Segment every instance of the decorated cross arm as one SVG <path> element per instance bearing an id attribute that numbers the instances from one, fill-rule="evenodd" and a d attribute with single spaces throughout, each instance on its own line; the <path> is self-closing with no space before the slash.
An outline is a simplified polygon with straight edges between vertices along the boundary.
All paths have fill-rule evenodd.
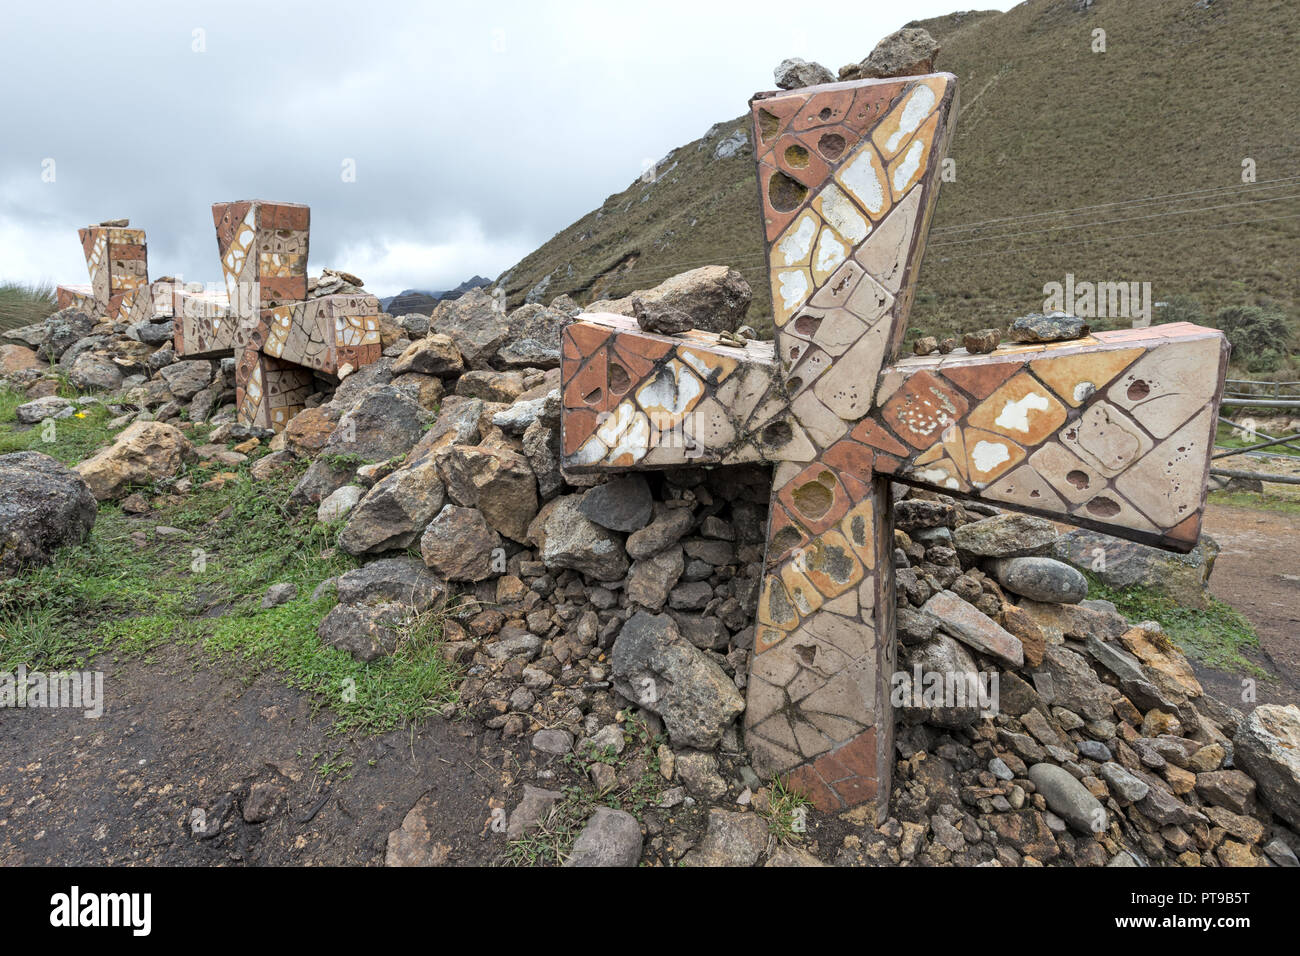
<path id="1" fill-rule="evenodd" d="M 894 724 L 887 693 L 894 664 L 891 479 L 978 499 L 1186 552 L 1197 540 L 1228 346 L 1221 333 L 1184 324 L 1102 333 L 1073 341 L 897 360 L 955 113 L 955 77 L 936 75 L 835 84 L 755 97 L 752 102 L 760 199 L 772 290 L 775 342 L 732 347 L 703 332 L 655 336 L 622 316 L 585 314 L 565 329 L 562 368 L 562 465 L 571 473 L 765 461 L 774 467 L 765 572 L 759 601 L 745 715 L 746 742 L 759 773 L 780 775 L 824 810 L 871 802 L 881 817 L 887 810 Z"/>

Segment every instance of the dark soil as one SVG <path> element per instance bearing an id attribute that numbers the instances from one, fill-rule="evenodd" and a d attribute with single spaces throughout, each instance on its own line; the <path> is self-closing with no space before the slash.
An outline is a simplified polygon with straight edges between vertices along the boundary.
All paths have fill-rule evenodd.
<path id="1" fill-rule="evenodd" d="M 310 699 L 265 673 L 245 686 L 235 668 L 192 657 L 189 649 L 168 645 L 152 661 L 97 662 L 104 673 L 105 714 L 96 720 L 70 709 L 5 709 L 0 719 L 0 865 L 103 864 L 225 865 L 382 864 L 388 835 L 423 794 L 432 790 L 439 806 L 430 837 L 449 848 L 448 863 L 485 863 L 501 851 L 505 837 L 490 831 L 491 800 L 505 791 L 502 766 L 513 762 L 494 734 L 486 736 L 475 724 L 434 720 L 420 727 L 355 741 L 329 735 L 328 712 L 313 716 Z M 283 788 L 284 798 L 266 823 L 246 824 L 241 813 L 251 785 L 266 782 Z M 223 802 L 231 808 L 219 835 L 203 840 L 190 831 L 193 808 L 215 813 Z"/>

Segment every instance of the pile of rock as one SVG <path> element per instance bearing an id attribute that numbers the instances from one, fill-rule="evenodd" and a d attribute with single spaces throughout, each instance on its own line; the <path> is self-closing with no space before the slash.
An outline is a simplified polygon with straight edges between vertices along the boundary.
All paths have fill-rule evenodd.
<path id="1" fill-rule="evenodd" d="M 289 503 L 339 525 L 338 546 L 366 563 L 336 580 L 338 601 L 319 626 L 320 639 L 368 661 L 393 653 L 422 614 L 440 617 L 446 658 L 464 667 L 461 702 L 531 768 L 508 825 L 512 839 L 538 828 L 563 794 L 555 786 L 569 773 L 599 795 L 637 792 L 639 816 L 611 808 L 594 813 L 574 845 L 570 863 L 1025 865 L 1294 865 L 1300 822 L 1300 709 L 1261 706 L 1248 716 L 1205 696 L 1187 661 L 1152 622 L 1130 624 L 1107 602 L 1089 601 L 1082 573 L 1102 546 L 1117 573 L 1156 575 L 1162 566 L 1121 542 L 1060 535 L 1050 522 L 895 485 L 898 671 L 997 677 L 997 704 L 900 696 L 894 795 L 888 820 L 878 827 L 865 807 L 830 817 L 811 813 L 800 848 L 773 844 L 768 821 L 780 797 L 750 766 L 740 726 L 761 574 L 771 476 L 764 468 L 681 469 L 606 479 L 568 479 L 558 471 L 560 332 L 576 308 L 568 300 L 504 312 L 489 294 L 476 289 L 387 330 L 389 355 L 355 373 L 292 420 L 248 470 L 259 480 L 307 460 Z M 142 419 L 79 471 L 101 499 L 196 455 L 244 456 L 268 435 L 244 434 L 226 419 L 198 450 L 159 420 L 208 389 L 223 418 L 228 377 L 220 364 L 158 360 L 162 348 L 144 361 L 158 366 L 126 386 L 140 403 L 123 417 Z M 723 271 L 673 279 L 670 295 L 638 296 L 693 315 L 731 296 L 733 280 Z M 1178 563 L 1179 588 L 1201 588 L 1214 552 L 1205 542 L 1200 555 Z M 65 413 L 61 400 L 31 403 L 27 418 Z M 68 316 L 54 316 L 42 341 L 67 338 Z M 108 355 L 126 332 L 92 330 Z M 644 729 L 648 743 L 626 752 L 629 722 Z"/>
<path id="2" fill-rule="evenodd" d="M 809 842 L 810 856 L 770 847 L 760 813 L 772 792 L 748 765 L 740 723 L 762 562 L 770 477 L 763 468 L 688 469 L 571 482 L 557 471 L 559 393 L 555 367 L 512 365 L 488 320 L 489 296 L 472 294 L 435 314 L 432 331 L 391 364 L 363 371 L 318 412 L 332 430 L 294 495 L 301 502 L 323 501 L 350 487 L 339 544 L 361 557 L 389 555 L 363 567 L 371 597 L 340 578 L 340 602 L 321 626 L 321 638 L 370 660 L 401 641 L 401 619 L 457 595 L 445 613 L 443 653 L 466 668 L 461 698 L 476 718 L 531 753 L 540 768 L 515 809 L 515 837 L 538 825 L 557 799 L 557 767 L 577 765 L 598 793 L 633 789 L 645 765 L 618 766 L 599 754 L 623 750 L 629 715 L 665 741 L 654 755 L 661 784 L 639 822 L 602 810 L 574 849 L 574 861 L 745 862 L 1088 864 L 1166 863 L 1227 865 L 1288 862 L 1297 843 L 1290 819 L 1271 815 L 1289 799 L 1271 776 L 1278 797 L 1264 796 L 1260 766 L 1234 757 L 1259 735 L 1250 719 L 1205 697 L 1186 660 L 1150 622 L 1133 626 L 1105 602 L 1087 600 L 1085 544 L 1045 521 L 896 486 L 899 670 L 997 675 L 1001 702 L 996 712 L 907 701 L 900 708 L 895 796 L 891 819 L 877 829 L 862 810 L 840 816 L 853 829 L 837 843 Z M 443 389 L 437 415 L 425 415 L 409 375 L 434 376 Z M 1300 712 L 1262 710 L 1281 738 Z M 1107 538 L 1121 567 L 1138 562 L 1133 547 Z M 337 462 L 347 447 L 366 449 L 359 464 Z"/>

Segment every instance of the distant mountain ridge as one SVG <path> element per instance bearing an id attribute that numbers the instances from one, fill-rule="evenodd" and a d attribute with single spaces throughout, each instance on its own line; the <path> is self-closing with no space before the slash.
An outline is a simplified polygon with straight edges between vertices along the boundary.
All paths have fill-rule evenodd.
<path id="1" fill-rule="evenodd" d="M 395 295 L 380 299 L 381 310 L 391 315 L 431 312 L 440 300 L 455 300 L 469 290 L 490 285 L 493 280 L 476 275 L 450 290 L 438 291 L 407 289 Z"/>
<path id="2" fill-rule="evenodd" d="M 910 321 L 910 335 L 1004 326 L 1012 317 L 1043 308 L 1044 286 L 1073 275 L 1083 282 L 1150 282 L 1154 301 L 1192 295 L 1211 316 L 1220 307 L 1270 302 L 1295 315 L 1300 301 L 1300 147 L 1293 136 L 1300 109 L 1300 58 L 1294 57 L 1295 15 L 1285 0 L 1090 0 L 1028 0 L 1006 12 L 974 11 L 905 24 L 924 27 L 942 44 L 934 68 L 959 76 L 959 111 L 951 155 L 956 177 L 942 186 Z M 634 181 L 511 267 L 499 278 L 511 306 L 568 294 L 581 304 L 626 295 L 703 264 L 738 268 L 754 289 L 749 324 L 770 330 L 770 301 L 760 229 L 749 116 L 715 124 L 702 138 L 674 149 L 657 165 L 658 175 Z M 754 90 L 771 88 L 771 74 L 753 77 Z M 1258 182 L 1242 182 L 1247 159 Z M 864 57 L 879 38 L 863 37 Z M 1102 30 L 1105 52 L 1095 51 Z"/>

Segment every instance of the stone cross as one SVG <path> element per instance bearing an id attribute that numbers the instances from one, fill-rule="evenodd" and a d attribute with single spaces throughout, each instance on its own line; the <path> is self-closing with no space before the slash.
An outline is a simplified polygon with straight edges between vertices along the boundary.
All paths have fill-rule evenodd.
<path id="1" fill-rule="evenodd" d="M 370 294 L 347 293 L 308 297 L 307 280 L 310 210 L 306 205 L 256 200 L 213 204 L 212 210 L 227 295 L 178 288 L 175 294 L 175 351 L 188 358 L 234 354 L 237 414 L 242 423 L 281 431 L 316 389 L 315 374 L 339 379 L 381 357 L 378 299 Z"/>
<path id="2" fill-rule="evenodd" d="M 144 230 L 130 228 L 128 219 L 88 226 L 78 231 L 90 278 L 90 284 L 59 286 L 56 291 L 56 303 L 59 309 L 75 306 L 89 315 L 111 321 L 133 322 L 152 317 L 152 299 L 148 283 L 147 249 Z"/>
<path id="3" fill-rule="evenodd" d="M 1198 536 L 1228 348 L 1220 332 L 1184 324 L 1100 333 L 1077 340 L 1002 348 L 988 355 L 946 354 L 898 359 L 955 110 L 955 76 L 930 75 L 825 85 L 757 96 L 751 101 L 760 196 L 772 291 L 776 340 L 734 348 L 699 330 L 672 337 L 643 333 L 633 319 L 586 313 L 564 331 L 562 370 L 562 466 L 573 473 L 751 462 L 772 463 L 773 479 L 766 557 L 750 664 L 745 721 L 746 743 L 760 774 L 779 775 L 824 811 L 872 802 L 880 819 L 887 811 L 894 734 L 888 683 L 895 667 L 891 480 L 997 504 L 1179 551 L 1191 550 Z"/>

